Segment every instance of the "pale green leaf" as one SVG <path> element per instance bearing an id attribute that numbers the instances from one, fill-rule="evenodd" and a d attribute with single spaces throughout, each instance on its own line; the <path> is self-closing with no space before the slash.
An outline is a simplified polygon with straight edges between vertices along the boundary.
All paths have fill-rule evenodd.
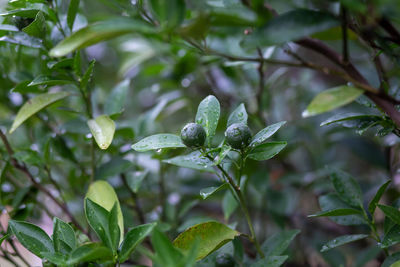
<path id="1" fill-rule="evenodd" d="M 36 113 L 42 109 L 57 101 L 69 96 L 69 93 L 65 92 L 59 92 L 55 93 L 47 93 L 39 95 L 27 101 L 21 108 L 18 112 L 9 132 L 11 133 L 15 131 L 16 128 L 20 126 L 23 122 Z"/>
<path id="2" fill-rule="evenodd" d="M 308 106 L 306 110 L 302 114 L 303 117 L 307 117 L 315 115 L 329 111 L 340 107 L 350 103 L 363 94 L 363 90 L 350 86 L 340 86 L 330 89 L 326 90 L 317 95 Z"/>
<path id="3" fill-rule="evenodd" d="M 94 119 L 90 119 L 87 123 L 94 138 L 95 138 L 96 142 L 101 149 L 107 149 L 111 143 L 112 142 L 115 131 L 115 124 L 113 120 L 111 119 L 106 115 L 102 115 Z"/>

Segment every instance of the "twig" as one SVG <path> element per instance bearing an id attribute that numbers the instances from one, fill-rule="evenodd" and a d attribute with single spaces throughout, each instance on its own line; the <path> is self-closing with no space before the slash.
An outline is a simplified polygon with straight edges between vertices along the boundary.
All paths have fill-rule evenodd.
<path id="1" fill-rule="evenodd" d="M 70 219 L 76 226 L 76 227 L 84 233 L 87 233 L 80 225 L 75 218 L 71 213 L 66 205 L 58 200 L 58 199 L 54 197 L 48 189 L 41 184 L 37 182 L 33 176 L 29 171 L 25 164 L 20 164 L 13 156 L 14 153 L 9 143 L 7 138 L 4 134 L 2 130 L 0 130 L 0 137 L 2 141 L 5 146 L 8 153 L 10 157 L 11 162 L 14 167 L 24 173 L 29 179 L 33 185 L 34 186 L 40 191 L 49 197 L 56 205 L 60 207 L 63 211 Z"/>
<path id="2" fill-rule="evenodd" d="M 343 62 L 346 66 L 349 62 L 348 43 L 347 25 L 348 23 L 347 12 L 346 8 L 342 5 L 341 6 L 341 20 L 342 38 L 342 48 Z"/>

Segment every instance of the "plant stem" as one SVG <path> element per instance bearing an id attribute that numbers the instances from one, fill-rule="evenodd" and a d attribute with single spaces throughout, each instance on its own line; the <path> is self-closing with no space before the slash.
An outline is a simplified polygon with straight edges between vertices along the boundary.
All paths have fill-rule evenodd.
<path id="1" fill-rule="evenodd" d="M 251 217 L 244 198 L 240 188 L 234 181 L 232 177 L 226 172 L 220 164 L 219 164 L 215 166 L 222 172 L 223 176 L 225 176 L 228 182 L 233 189 L 236 194 L 239 201 L 239 203 L 244 214 L 251 234 L 249 239 L 255 246 L 257 251 L 262 258 L 266 257 L 265 256 L 261 249 L 261 247 L 256 237 Z M 212 157 L 206 153 L 206 157 L 213 161 Z"/>
<path id="2" fill-rule="evenodd" d="M 377 231 L 374 221 L 371 221 L 368 216 L 365 210 L 361 206 L 362 210 L 364 219 L 366 220 L 368 225 L 372 232 L 371 237 L 377 241 L 379 243 L 381 243 L 381 239 Z M 385 248 L 383 249 L 386 256 L 389 256 L 389 252 L 387 248 Z"/>

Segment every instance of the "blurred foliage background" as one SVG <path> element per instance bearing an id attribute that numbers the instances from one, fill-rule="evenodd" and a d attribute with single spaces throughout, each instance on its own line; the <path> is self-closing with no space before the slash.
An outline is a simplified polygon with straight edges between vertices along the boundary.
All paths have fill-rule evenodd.
<path id="1" fill-rule="evenodd" d="M 265 162 L 249 162 L 244 173 L 249 179 L 247 195 L 259 240 L 263 241 L 269 236 L 284 229 L 302 229 L 290 248 L 290 256 L 287 266 L 379 266 L 383 257 L 371 242 L 363 241 L 324 253 L 319 252 L 322 244 L 338 235 L 362 231 L 364 226 L 340 226 L 327 219 L 311 219 L 306 216 L 319 210 L 318 197 L 333 190 L 325 166 L 339 167 L 355 176 L 367 197 L 372 197 L 379 185 L 389 178 L 394 181 L 383 202 L 391 203 L 399 197 L 400 167 L 398 136 L 389 131 L 381 136 L 370 130 L 360 132 L 336 125 L 320 126 L 321 122 L 335 114 L 350 112 L 366 114 L 381 114 L 366 96 L 361 96 L 354 102 L 339 109 L 318 116 L 303 118 L 302 113 L 317 93 L 347 83 L 339 77 L 310 69 L 242 60 L 241 57 L 275 59 L 297 62 L 289 51 L 312 63 L 332 67 L 332 63 L 322 56 L 293 42 L 255 47 L 251 38 L 253 30 L 275 16 L 273 10 L 280 14 L 299 8 L 322 11 L 339 18 L 341 4 L 351 15 L 355 25 L 374 28 L 375 18 L 386 17 L 396 26 L 399 22 L 400 6 L 397 0 L 355 1 L 280 0 L 248 1 L 260 8 L 245 8 L 246 1 L 227 0 L 185 1 L 186 9 L 170 4 L 170 10 L 153 10 L 147 1 L 97 1 L 91 0 L 81 1 L 72 31 L 67 24 L 68 1 L 21 1 L 0 2 L 2 14 L 18 8 L 44 7 L 57 10 L 58 23 L 47 22 L 44 40 L 14 29 L 0 28 L 0 129 L 8 131 L 21 105 L 36 94 L 61 89 L 71 92 L 71 96 L 47 108 L 28 120 L 8 137 L 17 159 L 27 164 L 38 181 L 63 200 L 80 222 L 84 222 L 82 203 L 90 180 L 92 139 L 86 120 L 85 104 L 74 84 L 63 84 L 26 86 L 41 74 L 60 80 L 70 80 L 71 61 L 61 65 L 59 59 L 49 55 L 49 50 L 70 34 L 94 22 L 129 16 L 157 24 L 160 17 L 168 17 L 162 31 L 125 34 L 81 49 L 82 70 L 95 58 L 93 76 L 89 84 L 93 115 L 110 114 L 117 125 L 112 145 L 103 151 L 95 147 L 95 180 L 106 180 L 113 185 L 121 202 L 126 228 L 145 222 L 160 220 L 171 238 L 195 223 L 213 219 L 232 224 L 246 225 L 234 201 L 221 192 L 204 201 L 199 196 L 200 189 L 218 184 L 216 178 L 207 173 L 165 164 L 161 160 L 180 154 L 182 149 L 140 154 L 133 151 L 130 146 L 145 136 L 163 132 L 178 134 L 185 123 L 193 121 L 199 102 L 208 95 L 215 95 L 221 103 L 222 115 L 215 142 L 222 141 L 228 114 L 241 103 L 245 104 L 249 117 L 249 125 L 254 133 L 270 124 L 284 120 L 288 123 L 274 136 L 274 140 L 287 140 L 288 146 L 275 158 Z M 0 146 L 2 224 L 9 218 L 32 221 L 45 226 L 52 214 L 63 217 L 63 213 L 11 166 L 5 146 Z M 388 80 L 387 91 L 396 98 L 398 90 L 398 45 L 382 39 L 374 42 L 382 49 L 372 47 L 356 33 L 348 29 L 348 52 L 352 62 L 373 87 L 379 88 L 381 82 L 373 61 L 378 52 Z M 344 44 L 340 24 L 313 32 L 313 37 L 322 41 L 340 54 Z M 36 16 L 16 14 L 0 16 L 0 22 L 20 28 L 29 25 Z M 293 33 L 289 29 L 284 30 L 277 28 L 274 38 Z M 383 215 L 378 214 L 376 221 L 382 221 Z M 382 30 L 376 30 L 383 37 Z"/>

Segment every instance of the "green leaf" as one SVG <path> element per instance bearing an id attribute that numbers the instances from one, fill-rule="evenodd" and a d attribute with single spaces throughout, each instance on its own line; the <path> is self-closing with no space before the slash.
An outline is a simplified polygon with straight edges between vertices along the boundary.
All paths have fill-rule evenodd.
<path id="1" fill-rule="evenodd" d="M 148 170 L 144 171 L 137 171 L 132 173 L 127 176 L 127 182 L 129 187 L 132 191 L 132 192 L 136 193 L 138 192 L 142 182 L 147 175 L 148 174 Z"/>
<path id="2" fill-rule="evenodd" d="M 400 225 L 400 211 L 396 208 L 389 206 L 378 204 L 376 205 L 383 211 L 386 216 L 390 218 L 393 222 Z"/>
<path id="3" fill-rule="evenodd" d="M 259 260 L 255 263 L 254 263 L 249 267 L 278 267 L 282 265 L 287 260 L 288 256 L 286 255 L 282 256 L 274 256 L 266 258 Z"/>
<path id="4" fill-rule="evenodd" d="M 267 160 L 273 157 L 279 153 L 282 149 L 286 147 L 287 143 L 288 142 L 268 142 L 270 143 L 266 143 L 258 145 L 257 145 L 251 149 L 247 157 L 251 159 L 260 161 Z"/>
<path id="5" fill-rule="evenodd" d="M 359 185 L 353 177 L 347 173 L 340 170 L 333 169 L 331 175 L 330 174 L 332 184 L 334 185 L 335 190 L 340 198 L 345 202 L 351 206 L 363 208 L 363 200 L 361 190 Z"/>
<path id="6" fill-rule="evenodd" d="M 117 85 L 112 91 L 108 97 L 105 104 L 104 109 L 106 114 L 111 115 L 121 113 L 124 109 L 125 104 L 129 88 L 130 81 L 127 79 Z"/>
<path id="7" fill-rule="evenodd" d="M 108 231 L 110 234 L 110 238 L 113 252 L 115 252 L 116 253 L 121 240 L 120 239 L 121 235 L 120 230 L 118 223 L 118 203 L 115 203 L 108 215 Z"/>
<path id="8" fill-rule="evenodd" d="M 228 127 L 233 124 L 236 123 L 242 123 L 247 125 L 248 114 L 243 103 L 241 103 L 230 115 L 228 119 L 227 126 Z"/>
<path id="9" fill-rule="evenodd" d="M 73 68 L 74 72 L 77 77 L 81 77 L 82 73 L 82 63 L 80 51 L 76 51 L 73 58 Z"/>
<path id="10" fill-rule="evenodd" d="M 124 240 L 122 244 L 121 245 L 119 255 L 119 260 L 120 262 L 124 262 L 129 259 L 129 257 L 137 246 L 151 233 L 156 225 L 156 223 L 148 223 L 150 224 L 146 224 L 135 227 L 128 231 Z"/>
<path id="11" fill-rule="evenodd" d="M 47 93 L 39 95 L 27 101 L 21 108 L 18 112 L 9 132 L 11 133 L 15 131 L 15 129 L 19 127 L 23 122 L 36 113 L 42 109 L 57 101 L 69 96 L 69 93 L 65 92 L 59 92 L 55 93 Z"/>
<path id="12" fill-rule="evenodd" d="M 60 219 L 56 217 L 53 220 L 53 243 L 55 252 L 59 252 L 64 254 L 68 254 L 73 250 L 76 248 L 76 244 L 77 244 L 75 236 L 75 232 L 71 226 Z"/>
<path id="13" fill-rule="evenodd" d="M 309 218 L 320 217 L 340 216 L 359 214 L 362 214 L 360 210 L 358 210 L 350 208 L 337 208 L 339 209 L 327 210 L 329 211 L 324 211 L 311 215 L 308 216 Z"/>
<path id="14" fill-rule="evenodd" d="M 11 35 L 5 36 L 0 37 L 0 42 L 4 42 L 13 44 L 18 45 L 20 45 L 33 48 L 43 48 L 43 45 L 40 39 L 28 35 L 24 33 L 18 32 L 16 32 Z"/>
<path id="15" fill-rule="evenodd" d="M 363 239 L 368 237 L 368 235 L 362 234 L 358 234 L 354 235 L 346 235 L 338 237 L 334 239 L 323 245 L 320 251 L 321 252 L 325 252 L 329 250 L 345 244 Z"/>
<path id="16" fill-rule="evenodd" d="M 221 190 L 225 189 L 229 186 L 228 185 L 226 182 L 218 187 L 212 187 L 204 188 L 200 190 L 200 197 L 201 195 L 202 199 L 206 199 L 207 198 L 213 194 L 220 191 Z"/>
<path id="17" fill-rule="evenodd" d="M 59 85 L 70 84 L 74 82 L 67 80 L 59 80 L 56 78 L 49 77 L 44 75 L 39 75 L 41 76 L 36 77 L 33 81 L 28 84 L 28 87 L 42 85 L 50 86 Z"/>
<path id="18" fill-rule="evenodd" d="M 400 261 L 400 252 L 397 252 L 387 257 L 381 266 L 382 267 L 391 267 L 392 265 L 393 264 L 397 262 L 398 261 Z"/>
<path id="19" fill-rule="evenodd" d="M 385 235 L 379 247 L 382 248 L 387 248 L 389 247 L 397 244 L 400 243 L 400 225 L 394 225 Z"/>
<path id="20" fill-rule="evenodd" d="M 7 234 L 3 235 L 0 239 L 0 246 L 4 241 L 5 240 L 10 237 L 10 234 Z"/>
<path id="21" fill-rule="evenodd" d="M 337 209 L 353 209 L 349 205 L 344 202 L 334 193 L 329 193 L 331 194 L 324 195 L 319 197 L 319 203 L 321 207 L 322 211 L 329 211 Z M 355 225 L 366 224 L 366 222 L 362 216 L 358 214 L 356 215 L 338 216 L 334 217 L 330 217 L 329 219 L 341 225 Z"/>
<path id="22" fill-rule="evenodd" d="M 36 15 L 35 20 L 30 24 L 26 27 L 22 29 L 22 31 L 32 36 L 36 37 L 41 38 L 41 39 L 45 37 L 47 28 L 46 27 L 46 21 L 44 16 L 42 12 L 39 11 Z"/>
<path id="23" fill-rule="evenodd" d="M 96 62 L 96 60 L 94 59 L 90 61 L 89 65 L 80 82 L 80 87 L 81 87 L 83 91 L 87 91 L 87 89 L 88 85 L 92 78 L 93 74 L 94 66 Z"/>
<path id="24" fill-rule="evenodd" d="M 233 213 L 234 213 L 238 206 L 238 202 L 233 195 L 231 191 L 226 191 L 224 196 L 222 200 L 222 207 L 224 215 L 224 219 L 227 221 Z"/>
<path id="25" fill-rule="evenodd" d="M 118 224 L 120 228 L 121 238 L 120 236 L 120 241 L 124 240 L 123 239 L 124 229 L 124 224 L 123 217 L 118 198 L 116 193 L 113 188 L 108 182 L 104 181 L 96 181 L 90 185 L 87 193 L 86 197 L 95 203 L 106 209 L 109 213 L 113 207 L 114 203 L 117 203 L 118 209 Z"/>
<path id="26" fill-rule="evenodd" d="M 173 246 L 171 242 L 165 234 L 156 229 L 155 228 L 151 237 L 151 242 L 153 246 L 156 253 L 155 255 L 155 259 L 159 264 L 159 266 L 168 267 L 173 267 L 177 266 L 182 259 L 184 255 L 178 249 Z"/>
<path id="27" fill-rule="evenodd" d="M 251 48 L 276 45 L 285 43 L 289 41 L 293 41 L 312 34 L 323 31 L 336 26 L 340 25 L 340 22 L 333 16 L 327 13 L 317 11 L 302 9 L 297 9 L 278 16 L 270 20 L 264 27 L 257 29 L 251 34 L 244 39 L 244 45 Z"/>
<path id="28" fill-rule="evenodd" d="M 172 158 L 164 160 L 162 162 L 170 164 L 181 167 L 194 169 L 197 170 L 210 172 L 214 173 L 216 171 L 211 167 L 214 165 L 212 161 L 206 157 L 202 155 L 200 151 L 195 151 L 187 155 L 179 156 Z"/>
<path id="29" fill-rule="evenodd" d="M 164 148 L 172 148 L 185 147 L 185 146 L 182 142 L 180 137 L 176 135 L 170 134 L 157 134 L 145 138 L 131 146 L 135 150 L 141 152 L 152 150 L 156 150 Z"/>
<path id="30" fill-rule="evenodd" d="M 196 259 L 196 260 L 200 260 L 221 247 L 241 234 L 225 225 L 218 222 L 207 222 L 205 223 L 198 224 L 187 229 L 176 238 L 173 242 L 174 246 L 180 249 L 185 252 L 189 251 L 192 246 L 198 237 L 199 243 L 198 253 Z"/>
<path id="31" fill-rule="evenodd" d="M 343 126 L 349 128 L 353 128 L 362 123 L 368 123 L 375 122 L 383 119 L 381 118 L 383 117 L 376 115 L 370 115 L 354 113 L 347 113 L 343 114 L 337 114 L 329 118 L 321 123 L 320 126 L 331 125 L 329 124 L 339 123 Z"/>
<path id="32" fill-rule="evenodd" d="M 391 180 L 389 180 L 380 186 L 377 192 L 373 198 L 370 202 L 368 207 L 368 211 L 369 211 L 371 215 L 373 215 L 376 209 L 377 205 L 389 184 L 390 184 Z"/>
<path id="33" fill-rule="evenodd" d="M 285 124 L 286 124 L 286 121 L 282 121 L 277 123 L 276 123 L 269 126 L 263 129 L 256 134 L 253 138 L 249 146 L 251 146 L 253 147 L 258 145 L 262 143 L 274 134 Z"/>
<path id="34" fill-rule="evenodd" d="M 74 265 L 78 263 L 80 263 L 98 260 L 112 260 L 113 256 L 112 251 L 108 248 L 97 243 L 89 243 L 81 246 L 77 248 L 73 251 L 72 252 L 67 262 L 68 265 Z"/>
<path id="35" fill-rule="evenodd" d="M 68 6 L 67 21 L 68 26 L 72 31 L 74 23 L 77 13 L 79 9 L 80 0 L 70 0 L 69 7 Z"/>
<path id="36" fill-rule="evenodd" d="M 85 212 L 86 218 L 88 222 L 91 227 L 95 232 L 104 245 L 105 245 L 111 249 L 113 249 L 113 245 L 110 234 L 108 221 L 109 213 L 106 209 L 97 204 L 88 198 L 85 198 Z"/>
<path id="37" fill-rule="evenodd" d="M 219 165 L 224 159 L 232 149 L 232 147 L 228 145 L 223 145 L 220 150 L 220 151 L 216 157 L 215 156 L 213 165 Z"/>
<path id="38" fill-rule="evenodd" d="M 81 49 L 94 44 L 124 35 L 129 33 L 133 33 L 137 32 L 142 33 L 150 33 L 154 32 L 153 28 L 141 21 L 125 18 L 116 18 L 114 19 L 104 20 L 90 25 L 77 31 L 62 41 L 55 47 L 50 51 L 50 56 L 57 57 L 64 56 L 78 49 Z"/>
<path id="39" fill-rule="evenodd" d="M 262 245 L 262 251 L 264 252 L 265 258 L 268 258 L 272 256 L 280 256 L 288 247 L 292 241 L 300 232 L 300 230 L 294 229 L 290 230 L 282 231 L 273 235 L 266 240 Z"/>
<path id="40" fill-rule="evenodd" d="M 102 115 L 94 119 L 89 120 L 87 123 L 94 138 L 99 147 L 104 150 L 107 149 L 112 142 L 115 131 L 115 124 L 113 120 L 111 119 L 106 115 Z"/>
<path id="41" fill-rule="evenodd" d="M 149 2 L 152 10 L 161 24 L 167 26 L 168 28 L 172 28 L 178 26 L 183 20 L 185 16 L 185 0 L 150 0 Z"/>
<path id="42" fill-rule="evenodd" d="M 244 6 L 240 5 L 236 6 L 213 7 L 209 14 L 209 19 L 213 27 L 214 26 L 230 26 L 228 27 L 236 26 L 240 27 L 241 26 L 256 26 L 257 22 L 257 14 L 251 10 Z"/>
<path id="43" fill-rule="evenodd" d="M 46 252 L 54 252 L 53 244 L 49 236 L 39 227 L 33 224 L 25 222 L 10 220 L 9 222 L 9 226 L 11 230 L 21 244 L 27 249 L 38 257 L 43 258 L 41 253 Z"/>
<path id="44" fill-rule="evenodd" d="M 363 94 L 363 90 L 350 86 L 341 86 L 326 90 L 318 94 L 312 101 L 307 108 L 302 114 L 303 117 L 308 117 L 329 111 L 340 107 L 350 103 Z"/>
<path id="45" fill-rule="evenodd" d="M 210 95 L 201 101 L 201 102 L 198 107 L 198 108 L 195 119 L 196 123 L 197 123 L 203 126 L 206 132 L 207 136 L 207 137 L 211 138 L 215 133 L 218 123 L 220 115 L 220 104 L 216 97 L 211 95 Z"/>
<path id="46" fill-rule="evenodd" d="M 45 259 L 54 264 L 57 266 L 66 266 L 67 264 L 68 254 L 64 254 L 59 252 L 43 252 L 42 254 Z"/>

